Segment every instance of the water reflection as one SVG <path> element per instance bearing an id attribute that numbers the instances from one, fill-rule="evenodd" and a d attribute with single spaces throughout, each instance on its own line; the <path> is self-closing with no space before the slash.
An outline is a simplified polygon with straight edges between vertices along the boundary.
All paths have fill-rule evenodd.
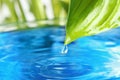
<path id="1" fill-rule="evenodd" d="M 61 54 L 61 49 L 63 48 L 64 36 L 64 32 L 65 32 L 63 28 L 45 28 L 41 29 L 35 29 L 29 30 L 17 31 L 5 33 L 0 33 L 0 80 L 119 80 L 120 78 L 120 64 L 119 66 L 120 60 L 119 39 L 118 32 L 120 29 L 118 28 L 101 34 L 90 37 L 86 37 L 79 39 L 68 46 L 68 50 L 67 54 Z"/>

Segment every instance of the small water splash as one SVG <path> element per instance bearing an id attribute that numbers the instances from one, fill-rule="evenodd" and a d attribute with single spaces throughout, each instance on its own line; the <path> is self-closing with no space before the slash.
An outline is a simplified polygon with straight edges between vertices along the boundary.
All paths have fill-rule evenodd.
<path id="1" fill-rule="evenodd" d="M 62 48 L 61 53 L 63 54 L 67 54 L 68 52 L 68 46 L 66 45 Z"/>

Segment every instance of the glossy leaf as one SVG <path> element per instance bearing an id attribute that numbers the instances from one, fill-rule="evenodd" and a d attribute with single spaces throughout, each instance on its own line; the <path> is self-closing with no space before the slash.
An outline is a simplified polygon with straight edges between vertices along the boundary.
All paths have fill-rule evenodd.
<path id="1" fill-rule="evenodd" d="M 111 30 L 109 29 L 114 28 L 120 26 L 120 0 L 71 0 L 70 5 L 70 9 L 67 23 L 66 28 L 66 37 L 65 44 L 68 44 L 73 41 L 81 37 L 93 35 L 97 34 L 104 31 Z"/>

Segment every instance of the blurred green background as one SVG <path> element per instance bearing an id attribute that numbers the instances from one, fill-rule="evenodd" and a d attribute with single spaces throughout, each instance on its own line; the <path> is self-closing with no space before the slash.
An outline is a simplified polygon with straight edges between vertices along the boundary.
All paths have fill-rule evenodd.
<path id="1" fill-rule="evenodd" d="M 61 26 L 65 25 L 68 12 L 68 7 L 70 3 L 70 1 L 68 0 L 0 0 L 0 32 L 15 30 L 27 29 L 36 27 L 53 26 Z"/>

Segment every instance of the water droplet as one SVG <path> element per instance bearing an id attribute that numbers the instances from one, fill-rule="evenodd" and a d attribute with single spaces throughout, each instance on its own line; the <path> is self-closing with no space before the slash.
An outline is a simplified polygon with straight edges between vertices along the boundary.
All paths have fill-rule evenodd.
<path id="1" fill-rule="evenodd" d="M 66 54 L 68 52 L 68 48 L 66 44 L 62 49 L 61 53 L 64 54 Z"/>

